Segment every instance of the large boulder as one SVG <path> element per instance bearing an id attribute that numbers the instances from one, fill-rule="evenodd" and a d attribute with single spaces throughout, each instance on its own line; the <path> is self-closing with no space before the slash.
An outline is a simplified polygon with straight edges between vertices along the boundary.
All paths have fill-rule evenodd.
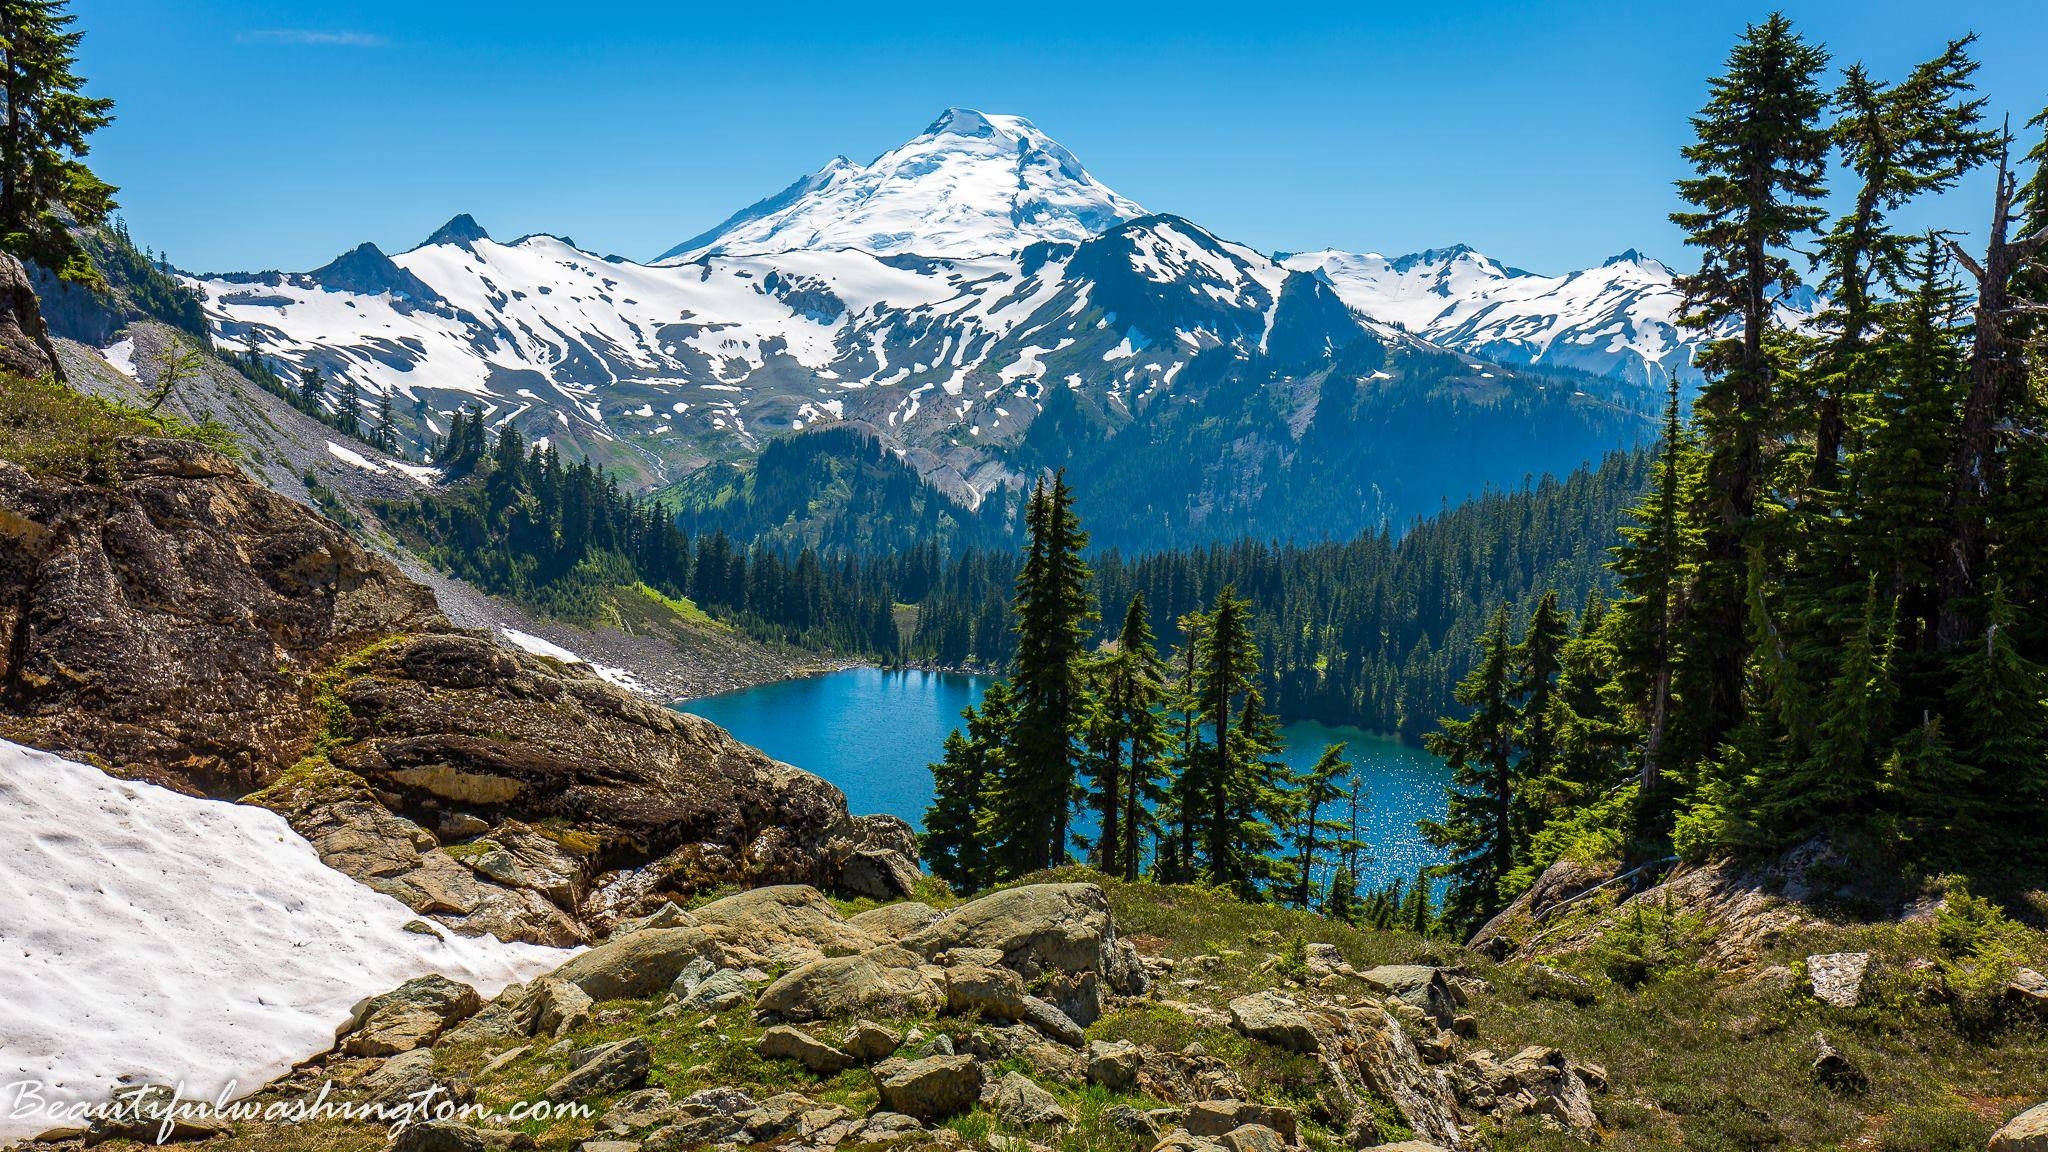
<path id="1" fill-rule="evenodd" d="M 910 1061 L 891 1060 L 875 1067 L 876 1085 L 883 1108 L 927 1121 L 938 1120 L 970 1109 L 978 1102 L 983 1082 L 983 1073 L 973 1058 L 966 1056 L 938 1055 Z"/>
<path id="2" fill-rule="evenodd" d="M 482 1006 L 481 999 L 472 987 L 434 973 L 408 981 L 393 991 L 366 999 L 357 1005 L 338 1034 L 342 1053 L 358 1056 L 389 1056 L 431 1046 L 448 1028 L 475 1014 Z"/>
<path id="3" fill-rule="evenodd" d="M 611 940 L 576 956 L 549 975 L 551 979 L 574 984 L 594 1001 L 651 997 L 667 989 L 694 959 L 717 960 L 721 954 L 717 942 L 699 927 L 645 929 Z"/>
<path id="4" fill-rule="evenodd" d="M 756 1002 L 756 1011 L 786 1020 L 801 1021 L 862 1016 L 914 1017 L 931 1014 L 945 1001 L 942 989 L 916 964 L 916 957 L 887 946 L 857 956 L 831 957 L 800 966 L 769 985 Z"/>
<path id="5" fill-rule="evenodd" d="M 756 1051 L 765 1058 L 792 1060 L 814 1073 L 825 1076 L 833 1075 L 857 1065 L 856 1059 L 845 1051 L 819 1040 L 808 1033 L 790 1026 L 775 1026 L 766 1030 L 757 1042 Z"/>
<path id="6" fill-rule="evenodd" d="M 803 964 L 831 955 L 864 951 L 882 942 L 847 922 L 816 888 L 803 885 L 776 885 L 746 891 L 711 902 L 690 913 L 698 927 L 722 945 L 730 963 L 747 966 Z"/>
<path id="7" fill-rule="evenodd" d="M 1106 894 L 1098 885 L 1079 883 L 1027 885 L 1001 891 L 949 910 L 903 943 L 905 947 L 935 958 L 957 949 L 987 949 L 1001 954 L 1001 963 L 1034 983 L 1048 983 L 1045 996 L 1082 1025 L 1092 1023 L 1100 1011 L 1098 981 L 1123 994 L 1142 994 L 1147 983 L 1143 967 L 1130 943 L 1117 937 Z"/>
<path id="8" fill-rule="evenodd" d="M 911 900 L 883 905 L 855 915 L 847 921 L 850 925 L 878 940 L 901 941 L 921 932 L 939 918 L 941 912 L 927 904 Z"/>
<path id="9" fill-rule="evenodd" d="M 41 314 L 40 301 L 26 269 L 12 254 L 0 253 L 0 369 L 30 379 L 61 373 L 58 357 Z"/>

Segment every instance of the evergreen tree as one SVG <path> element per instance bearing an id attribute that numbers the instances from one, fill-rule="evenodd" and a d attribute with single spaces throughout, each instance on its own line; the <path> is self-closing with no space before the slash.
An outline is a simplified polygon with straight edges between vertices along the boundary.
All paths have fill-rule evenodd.
<path id="1" fill-rule="evenodd" d="M 1130 601 L 1114 652 L 1098 662 L 1089 740 L 1090 756 L 1084 768 L 1092 783 L 1089 798 L 1101 829 L 1091 860 L 1101 870 L 1129 881 L 1138 878 L 1146 836 L 1157 830 L 1151 807 L 1161 798 L 1162 755 L 1167 740 L 1161 711 L 1166 696 L 1165 669 L 1158 656 L 1142 593 Z"/>
<path id="2" fill-rule="evenodd" d="M 1004 875 L 1019 875 L 1065 861 L 1069 804 L 1074 785 L 1077 743 L 1086 720 L 1085 653 L 1093 611 L 1089 588 L 1089 569 L 1082 556 L 1088 539 L 1073 511 L 1073 495 L 1059 475 L 1049 483 L 1039 482 L 1027 515 L 1028 545 L 1013 599 L 1017 648 L 1012 684 L 1016 697 L 1016 721 L 991 825 Z"/>
<path id="3" fill-rule="evenodd" d="M 0 117 L 0 246 L 18 257 L 42 265 L 64 280 L 102 290 L 105 281 L 71 227 L 101 225 L 114 209 L 116 188 L 99 179 L 81 159 L 89 153 L 88 137 L 112 121 L 112 100 L 82 95 L 83 80 L 74 70 L 82 33 L 75 31 L 64 0 L 0 0 L 0 98 L 5 100 L 4 117 Z"/>
<path id="4" fill-rule="evenodd" d="M 398 438 L 394 422 L 392 400 L 390 392 L 385 392 L 379 396 L 374 437 L 375 446 L 388 453 L 399 454 Z"/>
<path id="5" fill-rule="evenodd" d="M 302 408 L 310 414 L 318 414 L 323 411 L 323 399 L 325 392 L 325 383 L 323 375 L 317 365 L 308 363 L 300 368 L 298 376 L 298 392 Z"/>
<path id="6" fill-rule="evenodd" d="M 1288 838 L 1295 865 L 1294 890 L 1291 896 L 1295 907 L 1306 910 L 1313 907 L 1313 897 L 1318 888 L 1315 877 L 1333 850 L 1333 838 L 1347 826 L 1323 816 L 1325 807 L 1346 795 L 1341 781 L 1352 773 L 1352 765 L 1343 758 L 1345 743 L 1328 744 L 1313 766 L 1294 781 L 1293 803 L 1295 814 Z"/>
<path id="7" fill-rule="evenodd" d="M 1764 487 L 1766 446 L 1783 433 L 1786 413 L 1776 389 L 1778 371 L 1767 340 L 1777 296 L 1797 283 L 1785 249 L 1825 221 L 1823 176 L 1832 137 L 1820 120 L 1827 100 L 1818 83 L 1828 55 L 1802 39 L 1782 14 L 1750 27 L 1730 55 L 1725 73 L 1711 81 L 1709 102 L 1693 120 L 1698 140 L 1683 151 L 1697 175 L 1678 181 L 1679 195 L 1693 207 L 1671 217 L 1704 256 L 1699 272 L 1680 278 L 1687 325 L 1708 329 L 1739 321 L 1735 335 L 1709 343 L 1696 360 L 1708 379 L 1695 405 L 1707 458 L 1698 516 L 1704 530 L 1703 555 L 1689 612 L 1700 625 L 1695 632 L 1703 674 L 1685 704 L 1711 739 L 1732 727 L 1738 719 L 1743 679 L 1746 560 Z"/>
<path id="8" fill-rule="evenodd" d="M 1857 424 L 1850 409 L 1857 397 L 1874 389 L 1869 339 L 1879 319 L 1883 291 L 1906 283 L 1913 238 L 1891 231 L 1886 218 L 1915 197 L 1949 188 L 1963 173 L 1991 158 L 1995 135 L 1978 128 L 1984 100 L 1967 98 L 1977 63 L 1967 55 L 1974 35 L 1950 42 L 1942 54 L 1916 67 L 1906 80 L 1895 86 L 1871 78 L 1861 64 L 1849 66 L 1832 100 L 1839 114 L 1831 132 L 1848 168 L 1860 179 L 1853 208 L 1839 217 L 1819 245 L 1827 270 L 1823 286 L 1832 295 L 1832 307 L 1827 317 L 1834 331 L 1826 362 L 1817 374 L 1813 485 L 1818 490 L 1832 489 L 1843 439 Z"/>
<path id="9" fill-rule="evenodd" d="M 1513 665 L 1512 697 L 1518 716 L 1514 739 L 1521 752 L 1520 773 L 1525 780 L 1548 782 L 1558 775 L 1563 754 L 1560 730 L 1570 722 L 1559 696 L 1558 678 L 1562 670 L 1564 650 L 1570 638 L 1571 620 L 1559 607 L 1556 591 L 1545 591 L 1529 616 L 1523 638 L 1509 654 Z M 1526 843 L 1551 815 L 1546 795 L 1540 789 L 1525 787 L 1517 791 L 1519 837 Z"/>
<path id="10" fill-rule="evenodd" d="M 1424 835 L 1433 843 L 1448 850 L 1452 859 L 1452 880 L 1442 918 L 1455 929 L 1465 932 L 1482 924 L 1503 906 L 1502 883 L 1516 864 L 1520 845 L 1513 813 L 1518 775 L 1514 736 L 1519 717 L 1512 700 L 1513 672 L 1508 610 L 1499 608 L 1481 639 L 1478 663 L 1459 685 L 1456 700 L 1471 710 L 1467 719 L 1444 718 L 1425 742 L 1430 751 L 1447 759 L 1451 775 L 1446 819 L 1419 823 Z"/>
<path id="11" fill-rule="evenodd" d="M 1950 657 L 1949 705 L 1961 719 L 1956 729 L 1960 757 L 1975 769 L 1979 779 L 1971 808 L 1988 816 L 1971 822 L 1990 835 L 1975 847 L 1976 863 L 1998 862 L 2039 867 L 2048 856 L 2048 845 L 2032 822 L 2014 820 L 2011 814 L 2036 811 L 2048 800 L 2048 666 L 2021 653 L 2014 637 L 2017 612 L 2000 589 L 1994 589 L 1981 639 Z"/>
<path id="12" fill-rule="evenodd" d="M 1194 809 L 1187 817 L 1194 829 L 1202 864 L 1200 873 L 1211 883 L 1246 888 L 1252 876 L 1236 813 L 1253 790 L 1247 756 L 1260 754 L 1256 743 L 1232 732 L 1233 717 L 1256 696 L 1259 653 L 1252 635 L 1250 603 L 1238 595 L 1233 585 L 1221 589 L 1211 610 L 1204 615 L 1196 648 L 1196 717 L 1210 735 L 1206 755 L 1192 761 L 1182 777 L 1186 800 Z"/>
<path id="13" fill-rule="evenodd" d="M 1686 751 L 1686 732 L 1673 742 L 1673 704 L 1682 674 L 1691 667 L 1689 647 L 1682 645 L 1690 579 L 1697 565 L 1699 535 L 1690 518 L 1699 473 L 1698 454 L 1689 429 L 1682 421 L 1677 385 L 1673 380 L 1668 396 L 1654 487 L 1630 512 L 1611 562 L 1621 593 L 1611 613 L 1616 669 L 1613 688 L 1643 734 L 1639 756 L 1638 803 L 1634 830 L 1639 841 L 1657 842 L 1666 834 L 1677 803 L 1665 771 L 1671 751 Z"/>
<path id="14" fill-rule="evenodd" d="M 1013 694 L 1007 682 L 998 681 L 988 686 L 979 705 L 963 711 L 964 728 L 947 736 L 942 761 L 931 766 L 934 779 L 934 798 L 925 816 L 920 842 L 923 859 L 932 872 L 956 891 L 966 893 L 981 889 L 996 878 L 984 833 L 991 791 L 1005 773 L 1007 752 L 1005 746 L 1015 719 Z"/>
<path id="15" fill-rule="evenodd" d="M 350 436 L 360 436 L 362 431 L 360 390 L 353 378 L 347 378 L 342 381 L 340 395 L 337 407 L 338 429 Z"/>

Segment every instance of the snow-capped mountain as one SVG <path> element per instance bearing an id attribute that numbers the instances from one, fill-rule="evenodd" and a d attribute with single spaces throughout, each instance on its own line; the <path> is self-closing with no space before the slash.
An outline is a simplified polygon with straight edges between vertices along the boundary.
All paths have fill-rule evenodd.
<path id="1" fill-rule="evenodd" d="M 1021 118 L 952 110 L 920 136 L 863 167 L 838 160 L 647 265 L 594 254 L 550 234 L 499 242 L 465 214 L 395 256 L 365 243 L 312 272 L 190 276 L 220 343 L 261 356 L 288 379 L 310 364 L 326 374 L 330 409 L 353 385 L 371 412 L 388 396 L 400 440 L 421 449 L 447 430 L 452 412 L 464 405 L 605 464 L 646 488 L 678 482 L 707 462 L 751 458 L 769 438 L 838 421 L 862 423 L 927 479 L 972 506 L 994 485 L 1017 485 L 1034 465 L 1021 445 L 1050 402 L 1074 399 L 1092 424 L 1076 433 L 1092 443 L 1136 424 L 1158 430 L 1179 401 L 1239 405 L 1263 468 L 1281 466 L 1321 413 L 1365 420 L 1372 404 L 1400 402 L 1412 422 L 1450 388 L 1471 401 L 1549 410 L 1607 404 L 1606 396 L 1548 387 L 1409 333 L 1485 282 L 1522 276 L 1480 259 L 1346 264 L 1378 257 L 1278 260 L 1174 216 L 1150 214 L 1102 185 L 1068 152 Z M 1474 465 L 1471 486 L 1395 498 L 1399 480 L 1367 477 L 1376 517 L 1404 516 L 1481 486 L 1577 465 L 1584 438 L 1537 439 L 1497 477 Z M 1391 285 L 1415 303 L 1389 312 L 1360 304 L 1360 285 Z M 1347 373 L 1343 403 L 1318 404 L 1322 380 Z M 1194 505 L 1217 508 L 1236 499 L 1229 490 L 1203 493 Z M 1443 427 L 1387 430 L 1424 442 Z M 1575 428 L 1619 427 L 1579 414 Z M 1241 476 L 1208 480 L 1213 485 L 1260 485 Z"/>
<path id="2" fill-rule="evenodd" d="M 1692 360 L 1705 335 L 1677 326 L 1682 299 L 1669 266 L 1631 249 L 1595 267 L 1550 277 L 1510 267 L 1463 245 L 1393 258 L 1328 250 L 1286 255 L 1285 267 L 1315 273 L 1352 308 L 1448 347 L 1504 365 L 1577 370 L 1662 390 L 1674 373 L 1684 388 L 1696 388 L 1702 379 Z M 1808 322 L 1818 306 L 1810 291 L 1802 290 L 1780 303 L 1781 319 L 1796 325 Z"/>
<path id="3" fill-rule="evenodd" d="M 910 254 L 944 257 L 972 257 L 1014 253 L 1039 240 L 1078 242 L 1145 211 L 1101 183 L 1068 151 L 1025 118 L 956 108 L 947 111 L 920 135 L 862 167 L 840 157 L 782 191 L 739 212 L 715 228 L 668 249 L 655 262 L 685 262 L 707 255 L 758 255 L 802 249 L 857 249 L 882 255 Z"/>
<path id="4" fill-rule="evenodd" d="M 1083 387 L 1135 407 L 1203 350 L 1233 345 L 1248 355 L 1320 356 L 1375 332 L 1317 280 L 1178 218 L 1150 215 L 1076 243 L 1041 242 L 1008 254 L 954 259 L 878 255 L 855 249 L 793 251 L 761 256 L 715 255 L 655 267 L 599 257 L 544 234 L 499 244 L 462 217 L 431 242 L 391 257 L 367 243 L 312 273 L 209 276 L 193 279 L 221 340 L 296 368 L 308 362 L 415 417 L 424 439 L 445 431 L 446 414 L 464 402 L 592 451 L 601 442 L 631 449 L 652 481 L 671 479 L 697 462 L 753 449 L 766 436 L 836 419 L 864 420 L 915 447 L 939 453 L 1009 437 L 1049 385 Z"/>

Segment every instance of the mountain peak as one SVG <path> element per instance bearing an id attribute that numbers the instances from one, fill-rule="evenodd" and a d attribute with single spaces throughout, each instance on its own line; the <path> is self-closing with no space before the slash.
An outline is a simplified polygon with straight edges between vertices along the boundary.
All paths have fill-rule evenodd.
<path id="1" fill-rule="evenodd" d="M 955 107 L 946 110 L 920 134 L 864 166 L 837 161 L 664 254 L 661 260 L 687 260 L 709 255 L 761 255 L 794 250 L 858 249 L 878 254 L 961 258 L 1014 253 L 1040 241 L 1079 242 L 1145 211 L 1099 182 L 1072 154 L 1024 117 Z"/>
<path id="2" fill-rule="evenodd" d="M 484 228 L 468 213 L 459 213 L 429 236 L 420 247 L 442 244 L 451 244 L 466 247 L 477 241 L 490 239 Z"/>

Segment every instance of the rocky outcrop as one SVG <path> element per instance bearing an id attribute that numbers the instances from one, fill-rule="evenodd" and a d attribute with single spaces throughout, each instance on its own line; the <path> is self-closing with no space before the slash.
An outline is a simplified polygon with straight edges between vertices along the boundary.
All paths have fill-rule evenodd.
<path id="1" fill-rule="evenodd" d="M 0 706 L 16 739 L 55 751 L 87 754 L 133 775 L 189 792 L 236 796 L 261 786 L 306 754 L 328 723 L 318 675 L 350 653 L 398 633 L 443 627 L 430 595 L 327 521 L 245 479 L 232 461 L 196 443 L 130 438 L 119 443 L 119 479 L 106 486 L 39 476 L 0 461 L 0 660 Z"/>
<path id="2" fill-rule="evenodd" d="M 24 266 L 12 255 L 0 252 L 0 369 L 25 377 L 34 378 L 60 373 L 58 358 L 44 322 L 38 297 Z"/>
<path id="3" fill-rule="evenodd" d="M 1568 861 L 1555 863 L 1531 888 L 1475 935 L 1469 945 L 1497 958 L 1553 956 L 1582 950 L 1600 939 L 1634 907 L 1682 918 L 1693 928 L 1702 945 L 1698 963 L 1713 969 L 1730 972 L 1754 966 L 1772 946 L 1830 922 L 1819 907 L 1829 905 L 1895 913 L 1905 893 L 1835 851 L 1827 841 L 1815 838 L 1765 862 L 1728 859 L 1679 866 L 1653 885 L 1659 865 L 1625 875 Z"/>
<path id="4" fill-rule="evenodd" d="M 247 479 L 233 461 L 193 442 L 135 438 L 119 441 L 115 476 L 94 484 L 35 474 L 0 461 L 0 734 L 187 792 L 256 800 L 282 813 L 334 867 L 463 932 L 553 944 L 586 941 L 678 894 L 780 883 L 854 887 L 896 893 L 914 873 L 915 839 L 900 819 L 850 816 L 837 788 L 736 741 L 712 723 L 638 699 L 587 670 L 507 649 L 456 629 L 437 611 L 432 594 L 332 523 Z"/>

